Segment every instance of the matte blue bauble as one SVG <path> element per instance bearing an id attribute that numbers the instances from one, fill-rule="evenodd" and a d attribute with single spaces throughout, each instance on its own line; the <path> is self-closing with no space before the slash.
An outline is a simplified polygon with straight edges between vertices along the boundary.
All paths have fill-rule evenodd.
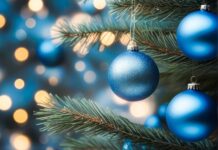
<path id="1" fill-rule="evenodd" d="M 161 122 L 158 116 L 156 115 L 152 115 L 148 117 L 147 118 L 145 122 L 144 125 L 146 128 L 161 128 Z"/>
<path id="2" fill-rule="evenodd" d="M 158 109 L 158 115 L 161 119 L 165 119 L 167 107 L 168 105 L 169 104 L 165 103 L 161 105 L 160 105 Z"/>
<path id="3" fill-rule="evenodd" d="M 120 97 L 126 100 L 133 101 L 141 100 L 146 98 L 148 97 L 153 93 L 157 86 L 159 81 L 159 71 L 156 64 L 155 63 L 150 57 L 138 51 L 128 51 L 119 55 L 112 63 L 109 69 L 108 78 L 109 83 L 114 93 Z"/>
<path id="4" fill-rule="evenodd" d="M 178 27 L 177 32 L 177 39 L 179 48 L 181 49 L 186 56 L 193 60 L 198 61 L 208 61 L 213 59 L 217 57 L 218 51 L 218 16 L 212 13 L 203 10 L 199 10 L 192 13 L 186 16 L 181 22 Z"/>
<path id="5" fill-rule="evenodd" d="M 166 114 L 166 118 L 167 124 L 169 128 L 177 137 L 182 139 L 183 140 L 192 142 L 201 140 L 207 137 L 216 129 L 217 125 L 217 106 L 216 101 L 212 100 L 209 96 L 201 92 L 194 90 L 187 90 L 182 92 L 175 96 L 169 104 L 167 110 Z"/>
<path id="6" fill-rule="evenodd" d="M 133 150 L 133 145 L 131 141 L 132 140 L 125 140 L 125 141 L 123 145 L 122 150 Z"/>
<path id="7" fill-rule="evenodd" d="M 60 46 L 53 44 L 49 39 L 48 41 L 44 41 L 39 47 L 37 50 L 37 55 L 40 60 L 44 65 L 49 66 L 53 66 L 60 65 L 61 61 L 62 63 L 64 59 L 64 51 Z"/>

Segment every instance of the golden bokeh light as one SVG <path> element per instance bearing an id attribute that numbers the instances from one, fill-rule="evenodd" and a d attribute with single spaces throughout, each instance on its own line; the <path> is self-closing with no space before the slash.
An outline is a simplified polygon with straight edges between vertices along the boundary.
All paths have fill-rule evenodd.
<path id="1" fill-rule="evenodd" d="M 27 60 L 29 56 L 29 52 L 26 48 L 22 47 L 20 47 L 16 49 L 14 55 L 15 59 L 20 62 L 23 62 Z"/>
<path id="2" fill-rule="evenodd" d="M 0 29 L 4 27 L 6 23 L 6 19 L 1 13 L 0 15 Z"/>
<path id="3" fill-rule="evenodd" d="M 46 70 L 46 68 L 42 65 L 37 65 L 35 69 L 36 73 L 40 75 L 44 74 Z"/>
<path id="4" fill-rule="evenodd" d="M 86 69 L 86 65 L 83 61 L 79 61 L 75 63 L 75 66 L 74 66 L 77 71 L 81 72 L 85 70 Z"/>
<path id="5" fill-rule="evenodd" d="M 93 4 L 96 9 L 101 10 L 105 8 L 106 6 L 106 0 L 93 0 Z"/>
<path id="6" fill-rule="evenodd" d="M 28 5 L 29 9 L 33 11 L 33 12 L 37 12 L 41 10 L 42 10 L 43 6 L 44 5 L 42 0 L 29 0 Z"/>
<path id="7" fill-rule="evenodd" d="M 13 118 L 16 123 L 21 124 L 26 123 L 28 119 L 28 114 L 26 110 L 22 109 L 17 109 L 13 114 Z"/>
<path id="8" fill-rule="evenodd" d="M 131 37 L 132 36 L 128 33 L 129 34 L 123 34 L 120 39 L 120 43 L 123 45 L 125 45 L 125 46 L 129 44 Z"/>
<path id="9" fill-rule="evenodd" d="M 85 13 L 77 13 L 73 15 L 71 21 L 72 24 L 74 25 L 78 25 L 84 23 L 90 23 L 92 19 L 93 18 L 89 15 Z"/>
<path id="10" fill-rule="evenodd" d="M 50 100 L 50 96 L 48 92 L 44 90 L 40 90 L 36 92 L 34 96 L 35 102 L 38 104 L 36 105 L 44 106 L 48 107 L 49 106 L 51 101 Z"/>
<path id="11" fill-rule="evenodd" d="M 148 99 L 146 100 L 135 102 L 130 103 L 129 112 L 130 110 L 131 115 L 137 118 L 145 117 L 143 118 L 145 118 L 153 114 L 155 111 L 156 106 L 154 101 L 150 99 L 148 101 Z"/>
<path id="12" fill-rule="evenodd" d="M 17 150 L 30 150 L 31 148 L 31 142 L 28 136 L 27 136 L 23 134 L 17 133 L 15 133 L 11 135 L 10 142 L 14 149 Z"/>
<path id="13" fill-rule="evenodd" d="M 20 79 L 16 79 L 14 83 L 15 88 L 18 89 L 23 89 L 25 85 L 25 81 L 24 80 L 19 78 Z"/>
<path id="14" fill-rule="evenodd" d="M 100 40 L 103 45 L 108 46 L 112 45 L 113 44 L 115 40 L 115 36 L 114 33 L 107 31 L 106 31 L 102 33 L 100 37 Z"/>
<path id="15" fill-rule="evenodd" d="M 125 105 L 129 103 L 128 101 L 118 96 L 111 91 L 112 98 L 115 103 L 119 105 Z"/>
<path id="16" fill-rule="evenodd" d="M 12 101 L 10 97 L 7 95 L 1 95 L 0 98 L 0 110 L 2 111 L 6 111 L 10 109 L 12 105 Z"/>
<path id="17" fill-rule="evenodd" d="M 53 76 L 51 76 L 51 78 L 50 76 L 48 80 L 50 85 L 55 86 L 59 83 L 59 79 L 57 77 Z"/>

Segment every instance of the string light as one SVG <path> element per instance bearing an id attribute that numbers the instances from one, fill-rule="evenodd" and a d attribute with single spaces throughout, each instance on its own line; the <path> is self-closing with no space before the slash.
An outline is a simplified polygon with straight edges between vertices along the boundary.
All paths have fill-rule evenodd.
<path id="1" fill-rule="evenodd" d="M 112 45 L 113 44 L 115 40 L 115 36 L 114 33 L 107 31 L 106 31 L 102 33 L 100 37 L 100 40 L 103 45 L 108 46 Z"/>
<path id="2" fill-rule="evenodd" d="M 6 19 L 1 13 L 0 15 L 0 29 L 4 27 L 6 23 Z"/>
<path id="3" fill-rule="evenodd" d="M 59 83 L 59 79 L 57 77 L 53 76 L 51 76 L 51 78 L 50 76 L 48 80 L 50 85 L 55 86 Z"/>
<path id="4" fill-rule="evenodd" d="M 41 10 L 43 8 L 43 4 L 44 5 L 42 0 L 29 0 L 28 5 L 29 9 L 33 11 L 33 12 L 37 12 Z"/>
<path id="5" fill-rule="evenodd" d="M 25 85 L 25 83 L 23 79 L 16 79 L 14 83 L 15 88 L 18 89 L 23 89 Z"/>
<path id="6" fill-rule="evenodd" d="M 22 109 L 17 109 L 13 114 L 13 118 L 15 122 L 19 124 L 23 124 L 27 122 L 28 118 L 28 114 L 26 110 Z"/>
<path id="7" fill-rule="evenodd" d="M 31 18 L 28 18 L 25 23 L 25 25 L 29 28 L 34 28 L 36 24 L 36 23 L 35 19 Z"/>
<path id="8" fill-rule="evenodd" d="M 96 76 L 95 72 L 91 71 L 86 71 L 84 75 L 84 78 L 85 82 L 90 84 L 94 82 L 96 80 Z"/>
<path id="9" fill-rule="evenodd" d="M 26 48 L 22 47 L 20 47 L 16 49 L 14 55 L 15 59 L 20 62 L 23 62 L 27 60 L 29 56 L 29 52 Z"/>
<path id="10" fill-rule="evenodd" d="M 86 66 L 84 62 L 83 61 L 79 61 L 75 63 L 75 66 L 74 66 L 77 71 L 81 72 L 85 70 L 86 68 Z"/>
<path id="11" fill-rule="evenodd" d="M 106 1 L 104 0 L 93 0 L 93 4 L 95 8 L 99 10 L 103 10 L 106 6 Z"/>
<path id="12" fill-rule="evenodd" d="M 135 102 L 130 103 L 129 112 L 130 110 L 131 115 L 137 118 L 145 117 L 143 118 L 145 118 L 149 116 L 155 112 L 155 110 L 156 106 L 154 101 L 152 100 L 148 100 L 147 98 L 147 100 Z"/>
<path id="13" fill-rule="evenodd" d="M 47 91 L 43 90 L 40 90 L 36 92 L 34 96 L 35 102 L 39 105 L 41 105 L 46 104 L 50 102 L 50 96 Z"/>
<path id="14" fill-rule="evenodd" d="M 31 142 L 28 136 L 27 136 L 23 134 L 17 133 L 15 133 L 11 135 L 10 142 L 15 150 L 30 150 L 31 148 Z"/>
<path id="15" fill-rule="evenodd" d="M 12 101 L 11 98 L 7 95 L 1 95 L 0 98 L 0 110 L 5 111 L 9 110 L 10 109 L 12 105 Z"/>

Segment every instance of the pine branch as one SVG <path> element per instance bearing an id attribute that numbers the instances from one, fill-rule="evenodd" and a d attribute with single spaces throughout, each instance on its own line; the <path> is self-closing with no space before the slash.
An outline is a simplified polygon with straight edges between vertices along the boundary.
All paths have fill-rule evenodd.
<path id="1" fill-rule="evenodd" d="M 60 145 L 66 150 L 100 150 L 120 150 L 121 146 L 121 142 L 120 144 L 114 137 L 100 136 L 85 136 L 78 139 L 76 138 L 69 138 L 62 144 Z"/>
<path id="2" fill-rule="evenodd" d="M 50 107 L 39 109 L 41 110 L 35 113 L 41 123 L 38 125 L 42 125 L 42 131 L 47 131 L 51 133 L 56 134 L 71 132 L 77 132 L 92 136 L 96 135 L 111 136 L 118 136 L 121 140 L 126 139 L 131 139 L 134 143 L 138 143 L 157 147 L 158 148 L 170 150 L 169 149 L 179 150 L 196 149 L 207 149 L 207 150 L 215 148 L 216 146 L 212 141 L 206 140 L 200 142 L 194 143 L 187 143 L 178 139 L 174 136 L 166 131 L 162 130 L 152 129 L 147 129 L 140 125 L 131 122 L 125 118 L 116 115 L 111 111 L 101 107 L 92 101 L 90 101 L 83 99 L 82 100 L 76 99 L 72 99 L 68 97 L 63 98 L 63 99 L 57 96 L 55 97 L 52 96 L 52 103 L 49 104 Z"/>

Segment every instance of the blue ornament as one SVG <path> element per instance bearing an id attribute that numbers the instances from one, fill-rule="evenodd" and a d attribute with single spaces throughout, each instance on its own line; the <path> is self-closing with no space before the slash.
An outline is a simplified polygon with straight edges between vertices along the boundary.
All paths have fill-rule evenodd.
<path id="1" fill-rule="evenodd" d="M 82 11 L 89 14 L 93 15 L 94 14 L 97 12 L 97 9 L 94 7 L 93 0 L 88 0 L 85 2 L 80 2 L 79 4 Z"/>
<path id="2" fill-rule="evenodd" d="M 158 116 L 156 115 L 152 115 L 148 117 L 145 122 L 144 125 L 146 128 L 161 128 L 161 122 Z"/>
<path id="3" fill-rule="evenodd" d="M 217 125 L 217 106 L 216 101 L 212 100 L 209 96 L 197 90 L 191 89 L 184 91 L 175 96 L 169 104 L 167 110 L 166 114 L 166 118 L 167 124 L 170 130 L 179 138 L 185 141 L 188 141 L 192 142 L 201 140 L 207 137 L 216 129 Z"/>
<path id="4" fill-rule="evenodd" d="M 186 56 L 193 60 L 198 61 L 208 61 L 213 59 L 217 57 L 218 53 L 218 16 L 212 13 L 208 12 L 204 10 L 199 10 L 201 11 L 196 11 L 186 16 L 181 22 L 178 27 L 177 32 L 177 39 L 179 48 L 181 49 Z"/>
<path id="5" fill-rule="evenodd" d="M 160 106 L 158 110 L 158 115 L 161 119 L 165 119 L 166 112 L 168 104 L 166 103 L 165 103 L 161 105 Z"/>
<path id="6" fill-rule="evenodd" d="M 132 140 L 125 140 L 125 141 L 123 145 L 122 150 L 133 150 L 133 145 L 131 141 Z"/>
<path id="7" fill-rule="evenodd" d="M 43 64 L 47 66 L 56 66 L 63 62 L 64 58 L 64 51 L 60 46 L 53 44 L 49 39 L 48 41 L 44 41 L 37 50 L 37 52 L 36 52 L 38 57 Z"/>
<path id="8" fill-rule="evenodd" d="M 153 60 L 148 56 L 138 51 L 126 51 L 118 56 L 112 63 L 109 69 L 108 76 L 108 80 L 111 87 L 111 88 L 115 94 L 124 99 L 130 101 L 135 101 L 144 99 L 148 97 L 153 93 L 157 86 L 159 81 L 159 71 L 157 66 Z"/>

